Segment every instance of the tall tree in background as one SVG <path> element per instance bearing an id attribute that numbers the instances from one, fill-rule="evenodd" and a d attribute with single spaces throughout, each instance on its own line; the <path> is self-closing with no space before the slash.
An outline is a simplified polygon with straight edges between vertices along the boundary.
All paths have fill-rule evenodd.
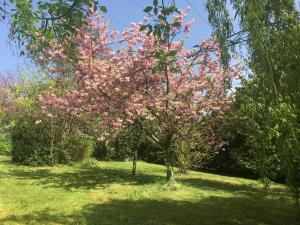
<path id="1" fill-rule="evenodd" d="M 272 98 L 274 99 L 278 93 L 280 94 L 289 95 L 296 100 L 295 98 L 299 93 L 300 77 L 298 76 L 300 69 L 299 59 L 300 55 L 300 33 L 299 14 L 296 9 L 294 0 L 222 0 L 208 0 L 206 5 L 209 13 L 209 21 L 212 25 L 221 44 L 223 53 L 225 59 L 229 60 L 228 47 L 230 44 L 232 51 L 243 39 L 248 51 L 251 70 L 257 74 L 264 77 Z M 236 20 L 239 24 L 238 31 L 234 30 L 234 23 Z M 300 106 L 299 97 L 296 103 Z"/>
<path id="2" fill-rule="evenodd" d="M 241 41 L 245 44 L 248 54 L 249 66 L 254 74 L 255 80 L 254 84 L 257 85 L 258 80 L 260 89 L 264 94 L 259 96 L 258 91 L 247 96 L 242 104 L 238 114 L 242 118 L 248 118 L 249 121 L 247 131 L 254 141 L 253 143 L 264 143 L 269 140 L 267 146 L 260 146 L 256 149 L 268 148 L 273 144 L 276 153 L 279 157 L 281 166 L 285 173 L 288 183 L 294 192 L 298 203 L 299 196 L 300 178 L 300 148 L 299 144 L 300 136 L 299 132 L 300 122 L 300 48 L 300 31 L 299 14 L 296 9 L 294 0 L 208 0 L 206 5 L 209 13 L 209 20 L 212 25 L 221 44 L 223 59 L 225 65 L 229 65 L 229 56 L 228 52 L 235 49 Z M 233 24 L 237 20 L 239 30 L 235 32 Z M 266 171 L 271 168 L 264 167 Z M 257 118 L 257 112 L 261 118 Z M 251 89 L 255 90 L 255 86 Z"/>

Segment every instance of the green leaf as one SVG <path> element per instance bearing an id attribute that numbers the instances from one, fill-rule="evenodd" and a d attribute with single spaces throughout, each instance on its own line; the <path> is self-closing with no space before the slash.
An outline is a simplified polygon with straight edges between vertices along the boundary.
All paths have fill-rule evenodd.
<path id="1" fill-rule="evenodd" d="M 153 0 L 153 4 L 155 7 L 158 6 L 158 0 Z"/>
<path id="2" fill-rule="evenodd" d="M 171 50 L 168 54 L 168 56 L 173 57 L 177 54 L 177 51 L 175 50 Z"/>
<path id="3" fill-rule="evenodd" d="M 151 25 L 148 25 L 148 28 L 149 30 L 147 34 L 148 35 L 152 33 L 153 29 Z"/>
<path id="4" fill-rule="evenodd" d="M 158 24 L 157 23 L 154 27 L 154 31 L 153 34 L 158 37 L 162 36 L 161 35 L 161 26 Z"/>
<path id="5" fill-rule="evenodd" d="M 161 20 L 164 20 L 164 16 L 160 15 L 157 17 Z"/>
<path id="6" fill-rule="evenodd" d="M 104 13 L 107 13 L 107 8 L 104 6 L 100 6 L 100 10 Z"/>
<path id="7" fill-rule="evenodd" d="M 144 11 L 144 12 L 149 13 L 151 10 L 152 12 L 153 7 L 151 6 L 149 6 L 145 8 Z"/>
<path id="8" fill-rule="evenodd" d="M 147 29 L 148 25 L 143 25 L 140 27 L 140 31 L 143 31 Z"/>
<path id="9" fill-rule="evenodd" d="M 163 9 L 162 12 L 165 16 L 168 16 L 174 12 L 173 7 L 167 7 Z"/>
<path id="10" fill-rule="evenodd" d="M 159 51 L 154 54 L 156 55 L 154 55 L 156 59 L 160 59 L 161 57 L 161 52 Z"/>
<path id="11" fill-rule="evenodd" d="M 175 22 L 171 25 L 174 27 L 180 27 L 181 25 L 181 23 L 177 21 L 178 22 Z"/>
<path id="12" fill-rule="evenodd" d="M 152 68 L 152 74 L 155 74 L 158 70 L 159 72 L 159 68 L 156 66 Z"/>

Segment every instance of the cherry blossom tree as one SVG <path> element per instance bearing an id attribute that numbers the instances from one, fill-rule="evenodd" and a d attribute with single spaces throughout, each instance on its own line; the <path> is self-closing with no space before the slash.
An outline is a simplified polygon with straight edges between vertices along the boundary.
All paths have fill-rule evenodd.
<path id="1" fill-rule="evenodd" d="M 202 51 L 197 53 L 194 49 L 185 49 L 185 45 L 192 22 L 183 23 L 185 12 L 174 17 L 173 21 L 180 21 L 179 25 L 170 30 L 172 40 L 158 46 L 157 37 L 142 30 L 142 26 L 147 23 L 147 17 L 144 22 L 132 23 L 130 27 L 121 32 L 108 29 L 108 23 L 98 13 L 91 13 L 85 25 L 81 27 L 78 33 L 73 39 L 77 46 L 78 60 L 70 63 L 63 45 L 57 44 L 53 50 L 47 52 L 40 59 L 41 63 L 45 62 L 50 70 L 59 76 L 68 73 L 73 74 L 75 82 L 73 89 L 59 94 L 50 91 L 39 96 L 39 101 L 43 110 L 48 117 L 61 116 L 67 113 L 75 116 L 84 117 L 100 118 L 100 127 L 106 131 L 103 138 L 115 133 L 127 124 L 135 123 L 155 142 L 164 150 L 167 169 L 167 180 L 171 179 L 173 175 L 174 156 L 174 143 L 182 138 L 181 133 L 186 137 L 193 139 L 193 132 L 187 133 L 187 127 L 201 122 L 203 118 L 212 114 L 218 117 L 222 117 L 224 111 L 228 109 L 232 100 L 229 90 L 233 79 L 237 79 L 240 75 L 240 64 L 232 65 L 226 70 L 222 67 L 220 49 L 214 38 L 204 41 L 200 44 Z"/>

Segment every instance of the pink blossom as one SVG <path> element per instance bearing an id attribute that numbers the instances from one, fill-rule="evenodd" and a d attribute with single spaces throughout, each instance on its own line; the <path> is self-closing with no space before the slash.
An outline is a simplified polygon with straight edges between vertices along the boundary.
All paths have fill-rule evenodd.
<path id="1" fill-rule="evenodd" d="M 37 125 L 42 123 L 42 120 L 40 119 L 38 120 L 36 120 L 35 123 Z"/>
<path id="2" fill-rule="evenodd" d="M 50 113 L 49 113 L 45 115 L 49 118 L 53 118 L 53 115 Z"/>

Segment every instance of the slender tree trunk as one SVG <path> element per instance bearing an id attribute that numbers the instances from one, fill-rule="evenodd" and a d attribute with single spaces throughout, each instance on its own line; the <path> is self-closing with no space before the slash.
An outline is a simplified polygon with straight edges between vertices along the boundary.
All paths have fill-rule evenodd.
<path id="1" fill-rule="evenodd" d="M 167 168 L 167 181 L 171 181 L 174 180 L 174 174 L 172 166 L 168 165 Z"/>
<path id="2" fill-rule="evenodd" d="M 135 149 L 133 153 L 133 164 L 132 171 L 132 175 L 136 175 L 136 171 L 137 161 L 138 156 L 137 149 Z"/>
<path id="3" fill-rule="evenodd" d="M 168 135 L 168 138 L 166 139 L 165 146 L 165 159 L 167 171 L 167 181 L 171 181 L 175 179 L 173 169 L 173 160 L 172 143 L 172 135 Z"/>
<path id="4" fill-rule="evenodd" d="M 167 181 L 171 181 L 174 180 L 173 164 L 172 156 L 172 152 L 171 145 L 169 145 L 167 150 L 166 148 L 167 153 L 166 151 L 166 159 L 167 175 Z"/>
<path id="5" fill-rule="evenodd" d="M 300 195 L 300 191 L 298 187 L 296 187 L 295 191 L 296 205 L 298 208 L 299 206 L 299 201 Z"/>
<path id="6" fill-rule="evenodd" d="M 51 140 L 50 147 L 49 164 L 50 165 L 52 166 L 54 164 L 53 162 L 53 158 L 54 142 L 54 137 L 55 137 L 53 125 L 51 120 L 50 122 L 50 136 Z"/>

